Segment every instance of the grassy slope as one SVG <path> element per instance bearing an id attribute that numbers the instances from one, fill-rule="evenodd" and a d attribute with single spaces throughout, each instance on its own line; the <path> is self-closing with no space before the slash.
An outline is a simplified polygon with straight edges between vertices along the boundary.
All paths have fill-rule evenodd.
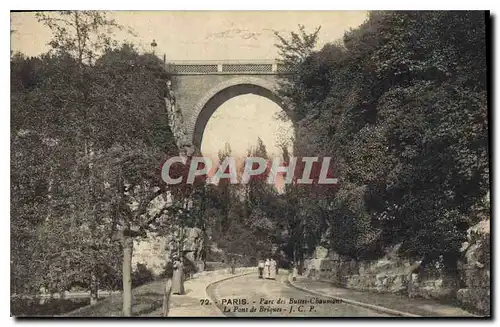
<path id="1" fill-rule="evenodd" d="M 148 284 L 143 285 L 133 289 L 133 316 L 138 316 L 145 315 L 161 308 L 163 299 L 164 280 L 159 280 Z M 74 311 L 65 316 L 72 317 L 118 317 L 122 315 L 122 298 L 121 294 L 113 294 L 94 305 L 81 308 Z"/>

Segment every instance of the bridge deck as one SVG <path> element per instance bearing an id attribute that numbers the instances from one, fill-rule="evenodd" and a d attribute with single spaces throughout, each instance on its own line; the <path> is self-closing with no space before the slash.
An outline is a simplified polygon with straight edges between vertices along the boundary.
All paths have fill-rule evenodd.
<path id="1" fill-rule="evenodd" d="M 251 75 L 266 74 L 274 75 L 279 74 L 286 73 L 286 70 L 284 66 L 276 61 L 272 60 L 252 60 L 236 61 L 226 60 L 222 61 L 212 60 L 214 61 L 208 60 L 204 61 L 173 61 L 165 63 L 165 69 L 170 73 L 174 75 L 200 75 L 223 74 Z"/>

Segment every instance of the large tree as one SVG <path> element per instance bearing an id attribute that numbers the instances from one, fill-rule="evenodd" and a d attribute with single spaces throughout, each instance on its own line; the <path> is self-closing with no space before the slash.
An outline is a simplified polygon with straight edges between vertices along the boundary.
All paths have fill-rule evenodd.
<path id="1" fill-rule="evenodd" d="M 122 276 L 124 292 L 124 315 L 131 315 L 130 261 L 132 253 L 132 237 L 140 235 L 170 208 L 165 185 L 161 183 L 159 168 L 166 156 L 178 153 L 166 118 L 163 95 L 167 77 L 160 59 L 150 54 L 139 54 L 130 44 L 115 48 L 108 28 L 118 28 L 117 24 L 101 12 L 76 12 L 39 15 L 40 20 L 53 30 L 52 52 L 35 59 L 27 59 L 17 56 L 12 59 L 13 84 L 13 160 L 13 239 L 32 229 L 36 258 L 32 261 L 41 265 L 36 267 L 38 271 L 49 270 L 38 286 L 48 280 L 54 289 L 62 290 L 77 281 L 90 287 L 92 296 L 96 296 L 99 279 L 111 279 L 107 275 Z M 33 154 L 32 177 L 21 170 L 31 147 L 39 150 Z M 23 266 L 16 270 L 16 278 L 25 278 L 18 273 L 27 266 L 23 264 L 23 256 L 14 251 L 13 266 Z M 38 184 L 37 197 L 29 189 Z M 118 263 L 122 263 L 122 273 L 117 273 Z M 120 247 L 122 251 L 122 260 L 117 260 Z M 23 224 L 29 219 L 32 225 Z"/>
<path id="2" fill-rule="evenodd" d="M 483 199 L 489 188 L 485 18 L 482 12 L 372 12 L 364 24 L 347 32 L 342 40 L 328 44 L 320 50 L 311 49 L 313 33 L 308 37 L 302 32 L 291 35 L 289 39 L 281 38 L 280 50 L 286 64 L 290 65 L 291 75 L 286 75 L 281 94 L 293 110 L 298 130 L 293 154 L 301 156 L 332 156 L 340 179 L 340 189 L 311 200 L 326 211 L 325 220 L 329 226 L 331 246 L 335 251 L 354 257 L 377 255 L 384 246 L 400 242 L 402 254 L 425 259 L 425 262 L 443 259 L 453 267 L 467 228 L 477 220 L 478 212 L 487 208 L 482 207 Z"/>

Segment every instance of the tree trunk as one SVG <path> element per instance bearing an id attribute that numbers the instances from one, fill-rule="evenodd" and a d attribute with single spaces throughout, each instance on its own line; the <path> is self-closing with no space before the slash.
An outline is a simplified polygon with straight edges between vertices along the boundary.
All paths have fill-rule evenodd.
<path id="1" fill-rule="evenodd" d="M 97 277 L 95 271 L 95 269 L 93 269 L 91 273 L 90 293 L 90 304 L 94 304 L 97 303 L 98 299 L 98 288 Z"/>
<path id="2" fill-rule="evenodd" d="M 169 276 L 166 280 L 165 287 L 164 295 L 163 299 L 162 314 L 163 317 L 167 317 L 168 316 L 170 300 L 172 285 L 172 280 Z"/>
<path id="3" fill-rule="evenodd" d="M 123 260 L 122 271 L 123 293 L 122 297 L 123 303 L 122 311 L 124 316 L 132 316 L 132 294 L 131 271 L 131 265 L 133 246 L 133 238 L 126 236 L 124 236 L 123 243 Z"/>

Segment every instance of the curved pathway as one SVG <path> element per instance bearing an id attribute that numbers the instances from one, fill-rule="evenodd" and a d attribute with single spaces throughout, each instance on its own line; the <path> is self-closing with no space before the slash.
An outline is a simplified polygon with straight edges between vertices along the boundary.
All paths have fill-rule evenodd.
<path id="1" fill-rule="evenodd" d="M 247 275 L 226 280 L 212 284 L 207 288 L 207 292 L 211 299 L 210 305 L 215 304 L 227 317 L 389 317 L 390 315 L 338 301 L 328 297 L 316 296 L 292 287 L 287 281 L 288 273 L 283 272 L 278 275 L 276 280 L 259 279 L 256 274 Z"/>

